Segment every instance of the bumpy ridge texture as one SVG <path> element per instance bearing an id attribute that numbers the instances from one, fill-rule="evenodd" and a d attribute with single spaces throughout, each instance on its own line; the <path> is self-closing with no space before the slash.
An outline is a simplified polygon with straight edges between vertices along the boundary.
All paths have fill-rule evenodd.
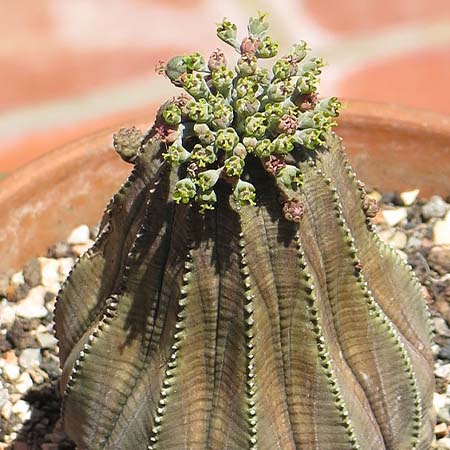
<path id="1" fill-rule="evenodd" d="M 163 105 L 154 127 L 143 137 L 135 128 L 115 135 L 115 147 L 126 161 L 135 164 L 131 175 L 107 207 L 95 245 L 77 262 L 57 298 L 56 325 L 62 367 L 63 415 L 65 429 L 80 449 L 241 450 L 428 450 L 433 432 L 432 394 L 434 390 L 429 318 L 419 285 L 408 266 L 376 236 L 370 219 L 371 205 L 347 161 L 339 138 L 330 129 L 336 101 L 318 102 L 314 91 L 299 93 L 309 72 L 297 72 L 298 55 L 283 60 L 298 86 L 282 99 L 267 99 L 270 83 L 279 83 L 280 63 L 266 89 L 252 90 L 252 99 L 267 105 L 257 112 L 240 109 L 234 91 L 257 50 L 272 54 L 274 45 L 267 40 L 263 14 L 249 22 L 250 35 L 238 46 L 233 25 L 224 20 L 218 34 L 242 53 L 237 80 L 214 87 L 208 78 L 224 61 L 217 52 L 203 83 L 189 64 L 199 64 L 198 54 L 167 64 L 168 77 L 182 84 L 188 74 L 197 80 L 203 94 Z M 199 122 L 181 110 L 187 105 L 197 114 L 197 106 L 220 92 L 236 114 L 226 124 Z M 255 114 L 264 133 L 255 138 L 253 131 L 235 122 L 251 124 Z M 284 122 L 295 121 L 291 135 L 272 117 L 277 107 Z M 215 141 L 225 129 L 231 149 Z M 289 146 L 274 145 L 281 134 Z M 301 96 L 301 107 L 293 103 L 296 93 Z M 264 139 L 264 154 L 255 150 Z M 195 151 L 205 159 L 191 159 Z M 313 141 L 297 140 L 312 135 Z"/>

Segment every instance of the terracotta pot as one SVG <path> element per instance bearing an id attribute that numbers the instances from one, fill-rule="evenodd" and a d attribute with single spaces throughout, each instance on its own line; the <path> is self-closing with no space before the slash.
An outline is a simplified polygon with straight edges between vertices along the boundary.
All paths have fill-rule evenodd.
<path id="1" fill-rule="evenodd" d="M 34 256 L 42 255 L 51 244 L 66 237 L 72 228 L 82 223 L 93 224 L 98 222 L 107 201 L 123 182 L 132 167 L 122 162 L 112 149 L 112 134 L 115 130 L 108 129 L 63 147 L 47 154 L 15 172 L 0 183 L 0 209 L 2 213 L 2 229 L 0 235 L 0 271 L 20 268 L 26 260 Z M 350 102 L 339 121 L 338 133 L 343 137 L 351 163 L 361 179 L 369 185 L 385 191 L 420 188 L 422 198 L 437 193 L 445 196 L 450 193 L 450 118 L 427 112 L 410 110 L 395 106 L 372 103 Z M 152 123 L 152 118 L 137 117 L 131 123 L 144 130 Z"/>

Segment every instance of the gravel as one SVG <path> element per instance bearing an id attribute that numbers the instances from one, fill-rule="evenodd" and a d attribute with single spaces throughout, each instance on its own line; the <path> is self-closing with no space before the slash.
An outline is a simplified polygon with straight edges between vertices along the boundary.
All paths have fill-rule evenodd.
<path id="1" fill-rule="evenodd" d="M 17 450 L 74 450 L 74 446 L 64 433 L 59 415 L 61 403 L 58 385 L 60 375 L 57 342 L 53 334 L 52 317 L 55 299 L 61 282 L 65 279 L 75 261 L 92 243 L 93 233 L 87 225 L 81 225 L 72 231 L 66 240 L 57 243 L 50 247 L 45 257 L 34 258 L 27 262 L 21 272 L 0 274 L 0 450 L 12 449 Z M 386 193 L 382 195 L 374 190 L 368 195 L 380 202 L 381 210 L 374 219 L 382 239 L 394 247 L 412 266 L 423 287 L 423 291 L 428 303 L 435 328 L 435 341 L 434 345 L 436 390 L 434 397 L 434 405 L 438 415 L 433 449 L 450 449 L 450 204 L 437 195 L 426 202 L 422 201 L 418 190 L 399 193 Z"/>

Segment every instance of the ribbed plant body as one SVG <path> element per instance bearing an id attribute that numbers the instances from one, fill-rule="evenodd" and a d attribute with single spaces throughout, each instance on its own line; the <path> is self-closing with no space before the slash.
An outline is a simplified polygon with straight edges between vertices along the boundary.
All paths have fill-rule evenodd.
<path id="1" fill-rule="evenodd" d="M 401 257 L 379 239 L 370 220 L 371 207 L 363 187 L 348 164 L 339 138 L 327 127 L 313 148 L 295 142 L 290 152 L 260 155 L 248 149 L 242 154 L 243 137 L 253 137 L 234 124 L 239 140 L 232 155 L 217 143 L 221 128 L 212 129 L 219 149 L 202 169 L 175 163 L 167 150 L 175 141 L 159 121 L 140 142 L 136 157 L 126 145 L 127 133 L 117 135 L 115 144 L 134 165 L 131 175 L 107 207 L 94 246 L 78 260 L 57 298 L 56 328 L 61 354 L 64 428 L 81 449 L 248 450 L 428 450 L 433 436 L 434 418 L 431 404 L 434 388 L 429 319 L 419 283 Z M 237 175 L 224 174 L 231 155 L 245 160 Z M 197 140 L 177 141 L 191 156 Z M 236 193 L 242 183 L 255 194 L 249 198 Z M 283 123 L 297 122 L 311 105 Z M 294 177 L 286 183 L 286 166 Z M 136 129 L 127 134 L 136 143 Z M 241 49 L 252 45 L 244 39 Z M 194 195 L 184 188 L 194 186 Z"/>

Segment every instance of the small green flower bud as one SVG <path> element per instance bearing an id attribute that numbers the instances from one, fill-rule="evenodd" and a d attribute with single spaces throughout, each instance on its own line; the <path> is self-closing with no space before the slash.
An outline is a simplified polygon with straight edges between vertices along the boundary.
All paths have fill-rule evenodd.
<path id="1" fill-rule="evenodd" d="M 259 139 L 263 138 L 267 129 L 267 123 L 265 115 L 261 113 L 257 113 L 251 116 L 250 116 L 245 119 L 245 131 L 248 136 L 253 136 Z"/>
<path id="2" fill-rule="evenodd" d="M 239 180 L 233 192 L 233 196 L 236 201 L 242 206 L 251 205 L 255 205 L 256 196 L 255 187 L 251 183 L 243 181 L 244 180 Z"/>
<path id="3" fill-rule="evenodd" d="M 224 161 L 224 169 L 227 175 L 231 177 L 235 176 L 239 176 L 242 174 L 244 167 L 245 163 L 243 159 L 235 155 L 232 155 Z"/>
<path id="4" fill-rule="evenodd" d="M 270 83 L 272 79 L 271 75 L 268 69 L 260 67 L 258 67 L 255 74 L 255 78 L 258 84 L 262 87 L 267 87 Z"/>
<path id="5" fill-rule="evenodd" d="M 330 97 L 322 100 L 316 105 L 315 110 L 323 111 L 325 114 L 333 117 L 337 117 L 339 114 L 342 107 L 342 105 L 340 101 L 335 97 Z"/>
<path id="6" fill-rule="evenodd" d="M 316 92 L 317 91 L 318 81 L 317 77 L 313 74 L 311 73 L 305 73 L 297 80 L 296 87 L 297 91 L 301 94 L 312 94 Z"/>
<path id="7" fill-rule="evenodd" d="M 285 155 L 291 152 L 294 148 L 294 139 L 293 135 L 280 134 L 274 139 L 273 144 L 274 152 L 280 154 Z"/>
<path id="8" fill-rule="evenodd" d="M 297 62 L 297 63 L 302 61 L 305 57 L 309 49 L 305 41 L 300 41 L 300 43 L 295 44 L 291 49 L 289 53 L 289 55 L 290 55 L 294 56 Z"/>
<path id="9" fill-rule="evenodd" d="M 177 142 L 168 147 L 167 152 L 162 154 L 164 160 L 175 166 L 177 166 L 183 163 L 189 159 L 191 155 L 179 142 Z"/>
<path id="10" fill-rule="evenodd" d="M 239 49 L 239 44 L 236 38 L 237 36 L 237 26 L 225 18 L 224 17 L 222 23 L 218 24 L 217 29 L 217 35 L 221 40 L 234 47 L 235 49 Z"/>
<path id="11" fill-rule="evenodd" d="M 265 36 L 260 42 L 256 52 L 256 56 L 259 58 L 271 58 L 275 56 L 278 52 L 278 43 L 273 41 L 269 36 Z"/>
<path id="12" fill-rule="evenodd" d="M 185 73 L 181 78 L 182 85 L 185 90 L 196 99 L 203 98 L 207 98 L 210 93 L 209 89 L 205 80 L 200 73 Z"/>
<path id="13" fill-rule="evenodd" d="M 193 54 L 186 56 L 183 57 L 183 61 L 185 65 L 188 72 L 198 71 L 202 71 L 206 69 L 205 62 L 202 55 L 201 55 L 197 52 L 193 53 Z"/>
<path id="14" fill-rule="evenodd" d="M 216 194 L 213 189 L 208 191 L 199 193 L 196 198 L 197 203 L 198 201 L 199 207 L 199 212 L 202 214 L 209 210 L 213 210 L 215 209 L 215 205 L 217 202 L 217 198 Z"/>
<path id="15" fill-rule="evenodd" d="M 196 194 L 196 187 L 193 181 L 189 178 L 185 178 L 177 182 L 173 196 L 175 202 L 179 204 L 181 203 L 185 204 L 189 203 L 190 199 L 194 198 Z"/>
<path id="16" fill-rule="evenodd" d="M 237 113 L 242 116 L 247 116 L 252 115 L 258 112 L 260 107 L 260 102 L 253 93 L 238 99 L 234 103 L 234 108 Z"/>
<path id="17" fill-rule="evenodd" d="M 242 77 L 237 80 L 235 88 L 233 92 L 237 98 L 241 98 L 248 95 L 255 95 L 258 89 L 258 85 L 255 79 L 248 77 Z"/>
<path id="18" fill-rule="evenodd" d="M 163 117 L 165 121 L 168 125 L 174 126 L 180 124 L 181 122 L 181 111 L 179 107 L 175 104 L 173 103 L 167 106 L 163 112 Z"/>
<path id="19" fill-rule="evenodd" d="M 314 128 L 309 128 L 307 129 L 299 130 L 294 134 L 295 142 L 300 145 L 304 146 L 306 148 L 312 150 L 322 145 L 324 143 L 321 139 L 321 132 Z"/>
<path id="20" fill-rule="evenodd" d="M 178 84 L 180 78 L 187 70 L 186 64 L 185 64 L 183 56 L 175 56 L 169 60 L 165 67 L 165 73 L 170 80 L 175 83 Z"/>
<path id="21" fill-rule="evenodd" d="M 301 69 L 303 74 L 310 73 L 315 74 L 313 75 L 317 76 L 321 74 L 321 68 L 325 66 L 325 64 L 323 58 L 311 58 L 303 64 Z"/>
<path id="22" fill-rule="evenodd" d="M 253 55 L 249 54 L 245 54 L 238 59 L 236 67 L 236 72 L 242 77 L 250 76 L 255 74 L 257 69 L 257 58 Z"/>
<path id="23" fill-rule="evenodd" d="M 233 128 L 228 128 L 224 129 L 220 129 L 217 133 L 215 142 L 215 146 L 217 150 L 222 150 L 228 153 L 232 151 L 239 141 L 239 136 Z"/>
<path id="24" fill-rule="evenodd" d="M 201 191 L 207 191 L 213 188 L 217 182 L 220 176 L 222 169 L 210 169 L 212 170 L 207 170 L 198 174 L 196 183 Z"/>
<path id="25" fill-rule="evenodd" d="M 269 103 L 265 105 L 265 109 L 264 109 L 267 116 L 274 115 L 281 118 L 285 113 L 282 103 L 278 102 L 274 102 L 276 103 Z"/>
<path id="26" fill-rule="evenodd" d="M 254 18 L 250 18 L 248 24 L 248 30 L 249 34 L 254 36 L 260 38 L 264 37 L 268 29 L 269 25 L 266 19 L 267 15 L 266 13 L 258 12 L 258 17 Z"/>
<path id="27" fill-rule="evenodd" d="M 297 65 L 291 61 L 285 58 L 282 58 L 275 63 L 272 69 L 275 78 L 279 79 L 284 80 L 296 74 L 297 69 Z"/>
<path id="28" fill-rule="evenodd" d="M 234 113 L 232 106 L 227 103 L 218 104 L 214 105 L 213 112 L 213 118 L 211 124 L 214 129 L 221 129 L 229 127 L 233 123 Z"/>
<path id="29" fill-rule="evenodd" d="M 291 165 L 287 165 L 276 172 L 277 180 L 282 182 L 287 188 L 292 188 L 293 186 L 300 187 L 303 182 L 303 175 L 300 170 L 296 167 Z"/>
<path id="30" fill-rule="evenodd" d="M 212 144 L 205 147 L 197 143 L 192 150 L 190 159 L 195 162 L 197 166 L 201 168 L 213 163 L 216 161 L 216 157 Z"/>
<path id="31" fill-rule="evenodd" d="M 267 95 L 270 101 L 275 102 L 281 102 L 288 98 L 292 94 L 294 90 L 294 86 L 292 84 L 289 79 L 283 80 L 279 79 L 275 79 L 269 86 L 267 90 Z"/>
<path id="32" fill-rule="evenodd" d="M 194 127 L 194 132 L 197 136 L 198 137 L 200 142 L 203 146 L 207 146 L 213 144 L 215 140 L 215 133 L 211 131 L 207 125 L 202 123 L 203 124 L 195 124 Z"/>
<path id="33" fill-rule="evenodd" d="M 225 67 L 227 66 L 223 66 L 211 72 L 211 77 L 214 87 L 223 95 L 227 97 L 233 82 L 233 72 Z"/>
<path id="34" fill-rule="evenodd" d="M 228 102 L 223 96 L 222 94 L 218 93 L 218 94 L 209 96 L 208 101 L 212 105 L 213 109 L 213 118 L 211 122 L 213 129 L 225 128 L 231 125 L 234 117 L 234 112 L 232 106 Z"/>
<path id="35" fill-rule="evenodd" d="M 319 110 L 314 110 L 316 111 L 313 111 L 314 128 L 315 128 L 320 131 L 329 131 L 335 124 L 336 123 L 332 120 L 332 116 L 327 112 Z"/>
<path id="36" fill-rule="evenodd" d="M 274 151 L 274 147 L 272 143 L 269 139 L 265 139 L 259 142 L 258 142 L 254 149 L 254 152 L 258 157 L 263 158 L 269 157 Z"/>
<path id="37" fill-rule="evenodd" d="M 212 106 L 203 98 L 201 98 L 197 101 L 192 101 L 187 105 L 188 111 L 188 115 L 191 120 L 197 123 L 205 123 L 212 119 Z"/>

